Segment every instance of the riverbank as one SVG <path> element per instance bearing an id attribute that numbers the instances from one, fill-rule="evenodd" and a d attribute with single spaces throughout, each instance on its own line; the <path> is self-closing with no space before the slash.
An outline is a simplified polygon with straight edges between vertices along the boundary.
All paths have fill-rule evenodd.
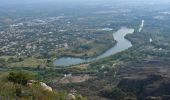
<path id="1" fill-rule="evenodd" d="M 66 57 L 79 58 L 84 59 L 95 58 L 106 52 L 106 51 L 116 45 L 117 43 L 115 40 L 112 44 L 107 46 L 108 47 L 103 47 L 103 48 L 99 50 L 101 51 L 96 51 L 98 52 L 92 55 L 82 55 L 84 54 L 78 55 L 73 54 L 75 53 L 63 54 L 57 57 L 60 58 Z M 91 52 L 90 50 L 89 52 Z"/>

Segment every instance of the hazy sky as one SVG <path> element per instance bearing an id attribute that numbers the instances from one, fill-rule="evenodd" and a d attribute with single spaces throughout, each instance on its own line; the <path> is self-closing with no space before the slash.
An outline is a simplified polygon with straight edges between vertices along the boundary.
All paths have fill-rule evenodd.
<path id="1" fill-rule="evenodd" d="M 118 2 L 124 3 L 135 2 L 146 3 L 150 3 L 150 2 L 159 4 L 160 3 L 165 3 L 170 2 L 170 0 L 0 0 L 0 5 L 16 4 L 23 4 L 38 3 L 102 3 L 100 4 L 105 3 L 109 3 L 113 2 L 111 3 Z"/>
<path id="2" fill-rule="evenodd" d="M 0 0 L 1 3 L 35 3 L 40 2 L 38 3 L 43 2 L 108 2 L 112 1 L 112 2 L 116 1 L 129 2 L 133 1 L 150 2 L 148 1 L 153 2 L 170 2 L 170 0 Z"/>

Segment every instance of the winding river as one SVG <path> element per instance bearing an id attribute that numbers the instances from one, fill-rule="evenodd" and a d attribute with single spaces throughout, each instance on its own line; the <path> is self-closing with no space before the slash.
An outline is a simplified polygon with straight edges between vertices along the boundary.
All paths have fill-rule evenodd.
<path id="1" fill-rule="evenodd" d="M 128 34 L 132 34 L 134 33 L 134 29 L 129 28 L 125 27 L 121 27 L 118 31 L 114 32 L 113 35 L 114 39 L 117 41 L 116 45 L 109 49 L 107 51 L 100 55 L 94 58 L 83 59 L 79 58 L 69 57 L 63 57 L 58 59 L 54 61 L 54 65 L 57 66 L 67 66 L 79 64 L 87 62 L 89 62 L 103 58 L 104 58 L 117 53 L 125 50 L 131 47 L 132 46 L 131 42 L 126 39 L 125 38 L 126 35 Z"/>

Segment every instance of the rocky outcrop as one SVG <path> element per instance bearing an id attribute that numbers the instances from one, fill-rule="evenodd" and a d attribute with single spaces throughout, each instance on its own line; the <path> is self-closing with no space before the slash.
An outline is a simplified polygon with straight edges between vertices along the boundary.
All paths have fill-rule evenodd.
<path id="1" fill-rule="evenodd" d="M 47 83 L 40 82 L 40 84 L 44 90 L 51 91 L 52 91 L 52 88 L 49 86 L 45 84 Z"/>
<path id="2" fill-rule="evenodd" d="M 41 82 L 38 82 L 34 80 L 29 80 L 27 83 L 28 86 L 32 86 L 31 85 L 39 83 L 42 88 L 47 91 L 53 91 L 52 88 L 45 83 Z"/>

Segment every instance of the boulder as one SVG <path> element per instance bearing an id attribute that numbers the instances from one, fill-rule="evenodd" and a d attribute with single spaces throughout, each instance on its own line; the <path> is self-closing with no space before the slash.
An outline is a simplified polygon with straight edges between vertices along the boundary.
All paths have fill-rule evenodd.
<path id="1" fill-rule="evenodd" d="M 40 84 L 43 88 L 43 89 L 48 91 L 52 91 L 52 88 L 44 83 L 42 82 L 40 82 Z"/>

